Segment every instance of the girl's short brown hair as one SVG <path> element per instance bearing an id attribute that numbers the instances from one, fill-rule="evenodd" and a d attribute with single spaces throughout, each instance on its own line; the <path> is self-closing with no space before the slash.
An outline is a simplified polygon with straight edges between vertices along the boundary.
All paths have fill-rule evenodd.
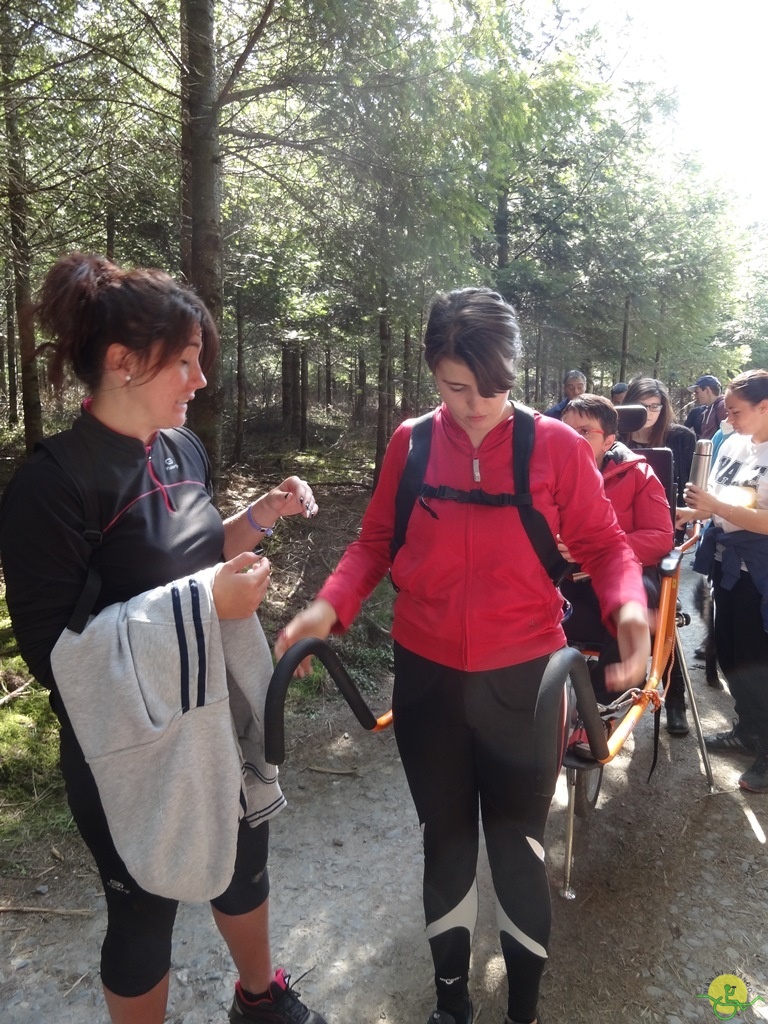
<path id="1" fill-rule="evenodd" d="M 520 334 L 515 311 L 498 293 L 490 289 L 470 287 L 437 294 L 431 305 L 424 340 L 425 361 L 433 373 L 441 360 L 446 358 L 464 362 L 475 376 L 480 394 L 485 398 L 509 390 L 515 383 L 515 366 L 521 352 Z"/>

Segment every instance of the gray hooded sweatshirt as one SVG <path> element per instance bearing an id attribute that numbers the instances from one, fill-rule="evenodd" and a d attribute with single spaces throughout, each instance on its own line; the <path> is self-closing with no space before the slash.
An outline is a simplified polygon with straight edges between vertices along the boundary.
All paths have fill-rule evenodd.
<path id="1" fill-rule="evenodd" d="M 177 900 L 206 901 L 219 896 L 230 884 L 234 868 L 239 820 L 244 816 L 252 827 L 277 814 L 286 803 L 277 780 L 277 769 L 264 761 L 263 714 L 267 687 L 272 673 L 272 658 L 258 618 L 219 621 L 213 604 L 212 586 L 217 566 L 102 609 L 80 634 L 65 629 L 51 655 L 52 668 L 69 718 L 95 778 L 115 846 L 132 876 L 146 891 Z"/>

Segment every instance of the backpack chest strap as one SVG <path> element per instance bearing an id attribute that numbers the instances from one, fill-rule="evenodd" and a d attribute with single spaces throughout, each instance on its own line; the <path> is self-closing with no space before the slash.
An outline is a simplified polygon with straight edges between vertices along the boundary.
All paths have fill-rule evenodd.
<path id="1" fill-rule="evenodd" d="M 472 504 L 496 507 L 518 507 L 532 504 L 532 495 L 528 493 L 519 495 L 507 493 L 501 493 L 497 494 L 486 492 L 481 489 L 473 489 L 468 491 L 460 490 L 444 485 L 436 487 L 426 484 L 422 484 L 419 490 L 419 497 L 454 501 L 465 504 Z"/>

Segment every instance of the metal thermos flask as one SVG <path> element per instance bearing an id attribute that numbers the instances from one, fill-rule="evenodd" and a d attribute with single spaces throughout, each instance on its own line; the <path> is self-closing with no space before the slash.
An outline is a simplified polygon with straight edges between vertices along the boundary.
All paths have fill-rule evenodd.
<path id="1" fill-rule="evenodd" d="M 713 447 L 711 439 L 699 439 L 696 443 L 688 482 L 702 489 L 706 489 L 711 466 L 712 452 Z"/>

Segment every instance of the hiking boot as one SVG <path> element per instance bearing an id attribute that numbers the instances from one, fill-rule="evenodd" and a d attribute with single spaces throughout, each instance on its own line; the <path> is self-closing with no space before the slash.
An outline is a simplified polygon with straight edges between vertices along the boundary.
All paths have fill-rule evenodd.
<path id="1" fill-rule="evenodd" d="M 768 754 L 761 750 L 753 764 L 739 779 L 739 785 L 741 788 L 754 793 L 768 793 Z"/>
<path id="2" fill-rule="evenodd" d="M 470 999 L 466 1013 L 459 1016 L 444 1010 L 436 1008 L 430 1015 L 426 1024 L 473 1024 L 474 1018 L 474 1012 L 472 1003 Z"/>
<path id="3" fill-rule="evenodd" d="M 741 736 L 737 730 L 737 726 L 735 722 L 733 727 L 730 731 L 713 734 L 704 737 L 705 745 L 708 751 L 751 755 L 755 754 L 756 744 L 754 738 Z"/>
<path id="4" fill-rule="evenodd" d="M 689 730 L 689 726 L 686 713 L 686 709 L 684 705 L 667 705 L 666 710 L 666 729 L 671 735 L 680 736 L 688 735 Z"/>
<path id="5" fill-rule="evenodd" d="M 270 984 L 268 997 L 252 1002 L 245 998 L 239 980 L 235 985 L 235 995 L 229 1015 L 230 1024 L 239 1024 L 244 1021 L 262 1022 L 260 1024 L 326 1024 L 324 1018 L 301 1002 L 295 989 L 289 987 L 290 977 L 283 969 L 277 969 L 274 980 Z"/>

